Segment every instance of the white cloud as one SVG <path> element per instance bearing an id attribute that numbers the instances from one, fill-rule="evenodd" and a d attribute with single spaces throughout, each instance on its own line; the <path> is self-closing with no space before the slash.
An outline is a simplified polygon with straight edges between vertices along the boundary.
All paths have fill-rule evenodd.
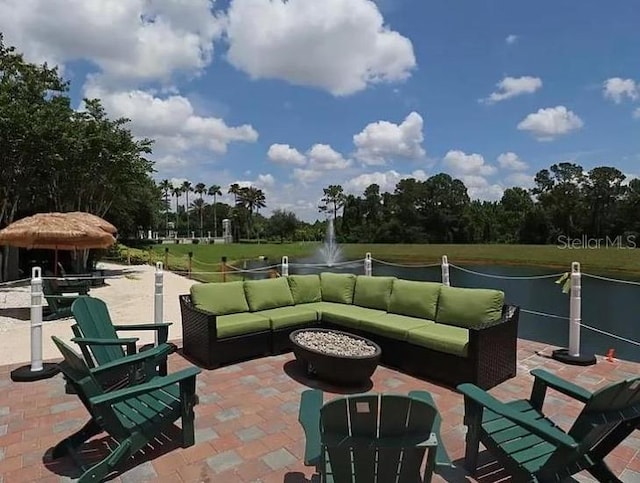
<path id="1" fill-rule="evenodd" d="M 166 175 L 166 173 L 184 172 L 183 170 L 189 167 L 189 162 L 186 158 L 172 154 L 169 154 L 155 159 L 155 169 L 160 172 Z"/>
<path id="2" fill-rule="evenodd" d="M 281 79 L 296 85 L 311 86 L 326 90 L 337 96 L 348 95 L 362 90 L 372 83 L 402 81 L 409 77 L 416 63 L 411 41 L 384 25 L 384 20 L 375 3 L 368 0 L 294 0 L 232 0 L 227 15 L 226 36 L 229 42 L 228 59 L 235 67 L 247 73 L 254 79 L 266 78 Z"/>
<path id="3" fill-rule="evenodd" d="M 255 184 L 259 187 L 260 187 L 270 188 L 274 186 L 276 181 L 272 174 L 259 174 L 256 180 Z"/>
<path id="4" fill-rule="evenodd" d="M 510 34 L 505 38 L 505 42 L 509 45 L 513 45 L 514 44 L 519 40 L 519 36 L 514 34 Z"/>
<path id="5" fill-rule="evenodd" d="M 220 118 L 198 116 L 187 98 L 177 95 L 160 98 L 142 90 L 120 91 L 108 91 L 94 84 L 89 83 L 85 93 L 87 97 L 99 97 L 108 113 L 113 117 L 125 117 L 131 119 L 131 127 L 135 135 L 142 137 L 149 137 L 156 140 L 156 147 L 168 151 L 184 151 L 199 147 L 221 154 L 226 152 L 228 144 L 232 142 L 256 142 L 259 134 L 251 125 L 229 126 Z"/>
<path id="6" fill-rule="evenodd" d="M 640 107 L 639 107 L 634 110 L 632 115 L 634 119 L 640 119 Z"/>
<path id="7" fill-rule="evenodd" d="M 400 125 L 385 121 L 380 121 L 369 124 L 359 133 L 353 136 L 353 141 L 356 147 L 355 157 L 366 165 L 384 165 L 388 160 L 396 158 L 417 159 L 425 156 L 425 151 L 422 147 L 423 138 L 423 118 L 416 112 L 411 112 Z"/>
<path id="8" fill-rule="evenodd" d="M 16 46 L 32 61 L 62 64 L 76 60 L 89 60 L 101 69 L 103 77 L 111 82 L 160 80 L 168 81 L 173 73 L 179 71 L 196 73 L 210 63 L 213 55 L 213 41 L 222 33 L 221 22 L 212 14 L 210 0 L 104 0 L 98 1 L 76 0 L 3 0 L 0 6 L 0 29 L 5 35 L 5 42 Z"/>
<path id="9" fill-rule="evenodd" d="M 297 165 L 302 166 L 306 164 L 306 157 L 296 149 L 287 144 L 272 144 L 267 153 L 267 157 L 272 161 L 276 163 L 288 165 Z"/>
<path id="10" fill-rule="evenodd" d="M 372 184 L 379 184 L 381 193 L 388 192 L 393 193 L 398 182 L 403 179 L 409 178 L 413 178 L 417 180 L 424 180 L 428 177 L 425 172 L 421 170 L 417 170 L 410 174 L 401 174 L 393 169 L 385 172 L 380 172 L 364 173 L 349 180 L 345 185 L 345 191 L 358 196 L 362 194 L 367 187 Z"/>
<path id="11" fill-rule="evenodd" d="M 517 128 L 524 131 L 528 131 L 534 135 L 539 141 L 549 141 L 558 136 L 567 134 L 583 127 L 584 123 L 576 114 L 569 110 L 564 106 L 557 106 L 552 108 L 540 109 L 535 113 L 530 114 L 518 124 Z"/>
<path id="12" fill-rule="evenodd" d="M 498 90 L 489 95 L 489 98 L 479 100 L 484 103 L 491 104 L 512 98 L 524 94 L 532 94 L 541 88 L 543 84 L 541 79 L 537 77 L 526 76 L 516 78 L 512 77 L 506 77 L 496 84 Z"/>
<path id="13" fill-rule="evenodd" d="M 500 184 L 494 183 L 490 183 L 485 177 L 477 175 L 461 175 L 455 177 L 462 181 L 466 187 L 470 198 L 473 199 L 477 199 L 489 201 L 494 201 L 500 199 L 503 193 L 504 189 Z"/>
<path id="14" fill-rule="evenodd" d="M 459 150 L 449 150 L 443 159 L 443 163 L 450 169 L 455 176 L 466 176 L 470 175 L 485 176 L 491 175 L 496 172 L 496 168 L 493 166 L 485 164 L 484 156 L 475 153 L 467 154 Z"/>
<path id="15" fill-rule="evenodd" d="M 310 169 L 296 168 L 293 172 L 293 178 L 302 183 L 307 184 L 316 181 L 322 177 L 325 174 L 321 171 Z"/>
<path id="16" fill-rule="evenodd" d="M 520 159 L 516 153 L 511 152 L 507 152 L 499 155 L 497 159 L 499 165 L 502 168 L 513 171 L 525 171 L 528 167 L 527 163 Z"/>
<path id="17" fill-rule="evenodd" d="M 306 153 L 309 160 L 309 165 L 312 169 L 319 170 L 339 170 L 347 168 L 351 165 L 351 160 L 346 159 L 329 145 L 325 144 L 314 144 L 311 149 Z"/>
<path id="18" fill-rule="evenodd" d="M 607 79 L 603 84 L 603 93 L 604 97 L 612 100 L 617 104 L 621 103 L 625 96 L 632 100 L 637 100 L 640 96 L 640 83 L 638 84 L 632 79 L 624 79 L 617 77 Z"/>
<path id="19" fill-rule="evenodd" d="M 505 178 L 505 181 L 509 187 L 520 187 L 528 189 L 534 187 L 534 176 L 529 174 L 521 173 L 512 173 Z"/>

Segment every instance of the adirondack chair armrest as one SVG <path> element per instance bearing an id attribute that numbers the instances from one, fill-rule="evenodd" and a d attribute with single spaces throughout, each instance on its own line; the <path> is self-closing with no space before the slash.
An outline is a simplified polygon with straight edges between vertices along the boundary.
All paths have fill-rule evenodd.
<path id="1" fill-rule="evenodd" d="M 111 371 L 111 370 L 123 367 L 135 365 L 145 364 L 149 367 L 155 367 L 155 361 L 166 358 L 171 352 L 172 348 L 165 344 L 163 344 L 145 351 L 131 355 L 126 356 L 110 362 L 101 365 L 91 369 L 94 374 L 98 374 Z"/>
<path id="2" fill-rule="evenodd" d="M 66 300 L 75 299 L 86 295 L 81 294 L 70 294 L 60 295 L 62 294 L 52 295 L 44 294 L 43 296 L 46 300 L 51 299 L 58 301 L 62 301 Z"/>
<path id="3" fill-rule="evenodd" d="M 139 339 L 135 337 L 131 338 L 106 339 L 98 338 L 94 338 L 77 337 L 70 340 L 76 343 L 82 347 L 91 346 L 93 345 L 98 346 L 111 346 L 113 345 L 126 346 L 127 355 L 132 355 L 136 353 L 136 344 Z"/>
<path id="4" fill-rule="evenodd" d="M 568 448 L 576 449 L 578 445 L 574 438 L 561 430 L 552 426 L 543 425 L 531 418 L 525 416 L 512 409 L 498 400 L 488 393 L 473 384 L 465 383 L 458 386 L 457 390 L 463 394 L 466 400 L 471 400 L 482 407 L 486 408 L 495 413 L 506 418 L 546 440 L 554 444 Z"/>
<path id="5" fill-rule="evenodd" d="M 320 411 L 323 405 L 323 392 L 320 390 L 306 390 L 302 393 L 299 411 L 299 421 L 305 433 L 305 443 L 304 464 L 307 466 L 316 466 L 319 462 L 321 453 L 320 416 Z"/>
<path id="6" fill-rule="evenodd" d="M 154 323 L 142 324 L 120 325 L 115 325 L 113 326 L 116 331 L 121 330 L 125 331 L 126 330 L 160 330 L 164 328 L 167 328 L 173 324 L 172 322 L 167 322 L 165 323 Z"/>
<path id="7" fill-rule="evenodd" d="M 133 386 L 117 390 L 90 398 L 89 403 L 93 405 L 113 404 L 128 399 L 170 386 L 195 377 L 202 371 L 197 367 L 191 367 L 169 375 L 155 378 L 148 382 Z"/>
<path id="8" fill-rule="evenodd" d="M 450 458 L 443 444 L 439 444 L 436 454 L 436 466 L 449 467 L 453 466 Z M 415 390 L 408 393 L 409 397 L 426 402 L 428 404 L 437 409 L 432 396 L 428 391 Z M 441 417 L 438 411 L 434 419 L 432 430 L 440 441 L 441 440 L 440 435 Z"/>
<path id="9" fill-rule="evenodd" d="M 557 376 L 543 369 L 534 369 L 529 373 L 535 377 L 534 385 L 532 391 L 532 401 L 534 404 L 539 403 L 539 408 L 541 407 L 545 392 L 547 387 L 551 387 L 557 391 L 585 403 L 591 398 L 592 394 L 591 392 L 579 386 Z"/>

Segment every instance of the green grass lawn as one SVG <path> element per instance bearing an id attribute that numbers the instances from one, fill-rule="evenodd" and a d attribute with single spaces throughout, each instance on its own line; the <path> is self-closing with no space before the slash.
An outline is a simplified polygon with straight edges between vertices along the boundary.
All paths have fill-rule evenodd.
<path id="1" fill-rule="evenodd" d="M 601 248 L 597 249 L 563 249 L 550 245 L 442 245 L 380 244 L 341 244 L 346 259 L 362 259 L 368 251 L 377 259 L 391 262 L 412 264 L 423 263 L 439 263 L 442 255 L 447 255 L 450 263 L 505 264 L 544 266 L 568 270 L 572 261 L 580 262 L 582 271 L 596 273 L 616 273 L 634 276 L 640 275 L 640 251 L 632 249 Z M 226 256 L 228 261 L 241 268 L 244 260 L 254 260 L 261 256 L 267 257 L 270 264 L 277 264 L 285 254 L 291 260 L 312 256 L 321 245 L 320 243 L 291 243 L 287 244 L 240 244 L 218 245 L 156 245 L 152 248 L 159 259 L 163 260 L 165 248 L 169 248 L 169 268 L 187 268 L 188 252 L 193 251 L 193 272 L 211 272 L 220 271 L 221 257 Z M 218 280 L 218 275 L 196 277 L 205 280 Z"/>

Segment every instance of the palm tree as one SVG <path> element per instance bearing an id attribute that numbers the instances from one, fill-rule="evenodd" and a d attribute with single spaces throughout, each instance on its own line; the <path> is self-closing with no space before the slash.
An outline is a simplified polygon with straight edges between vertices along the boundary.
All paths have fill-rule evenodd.
<path id="1" fill-rule="evenodd" d="M 173 187 L 171 181 L 165 179 L 160 182 L 159 186 L 163 193 L 165 205 L 165 236 L 168 236 L 168 232 L 169 202 L 169 194 L 172 190 Z"/>
<path id="2" fill-rule="evenodd" d="M 244 207 L 248 210 L 249 231 L 252 232 L 253 225 L 252 220 L 254 212 L 256 212 L 261 208 L 266 207 L 266 199 L 262 190 L 252 186 L 244 187 L 239 190 L 238 197 L 236 203 L 238 205 Z"/>
<path id="3" fill-rule="evenodd" d="M 189 213 L 187 209 L 189 205 L 189 192 L 193 192 L 193 190 L 192 183 L 188 181 L 184 181 L 181 187 L 182 192 L 185 193 L 186 200 L 185 203 L 185 210 L 187 218 L 187 237 L 191 236 L 190 228 Z"/>
<path id="4" fill-rule="evenodd" d="M 200 229 L 202 235 L 202 228 L 203 212 L 205 207 L 207 206 L 205 201 L 201 198 L 196 198 L 191 204 L 190 208 L 195 211 L 199 212 L 200 222 Z"/>
<path id="5" fill-rule="evenodd" d="M 195 187 L 194 192 L 199 195 L 199 200 L 203 203 L 199 203 L 202 205 L 204 203 L 203 200 L 203 196 L 206 192 L 206 185 L 203 183 L 197 183 Z M 200 209 L 200 237 L 203 237 L 203 221 L 202 212 Z"/>
<path id="6" fill-rule="evenodd" d="M 216 208 L 217 196 L 222 196 L 221 187 L 215 184 L 208 188 L 208 195 L 213 197 L 213 204 L 214 226 L 214 238 L 217 237 L 217 213 Z"/>
<path id="7" fill-rule="evenodd" d="M 241 190 L 241 189 L 238 183 L 234 183 L 230 185 L 228 192 L 229 193 L 234 195 L 234 205 L 238 203 L 238 197 Z"/>
<path id="8" fill-rule="evenodd" d="M 178 230 L 179 208 L 179 197 L 181 196 L 182 192 L 182 188 L 178 186 L 173 186 L 173 184 L 171 189 L 172 195 L 176 197 L 176 220 L 175 224 L 176 236 L 176 238 L 178 234 Z"/>

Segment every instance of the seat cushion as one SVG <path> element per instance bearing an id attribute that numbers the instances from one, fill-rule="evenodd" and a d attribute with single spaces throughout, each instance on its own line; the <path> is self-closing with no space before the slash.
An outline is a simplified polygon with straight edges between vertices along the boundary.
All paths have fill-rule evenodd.
<path id="1" fill-rule="evenodd" d="M 413 317 L 417 317 L 430 320 L 436 320 L 437 305 L 442 284 L 433 282 L 412 281 L 396 279 L 393 283 L 388 309 L 388 312 Z"/>
<path id="2" fill-rule="evenodd" d="M 302 325 L 317 322 L 318 318 L 318 313 L 316 310 L 308 308 L 304 305 L 282 307 L 278 308 L 265 310 L 254 313 L 267 318 L 270 320 L 270 326 L 272 330 L 276 330 L 287 327 L 298 325 Z"/>
<path id="3" fill-rule="evenodd" d="M 443 286 L 441 290 L 435 322 L 467 328 L 482 326 L 500 319 L 504 302 L 504 292 L 497 290 L 451 287 Z"/>
<path id="4" fill-rule="evenodd" d="M 243 282 L 237 282 L 193 284 L 190 289 L 190 293 L 192 302 L 196 308 L 209 312 L 216 315 L 223 315 L 250 311 L 245 295 Z"/>
<path id="5" fill-rule="evenodd" d="M 291 275 L 286 278 L 288 282 L 293 298 L 295 304 L 299 304 L 319 302 L 322 300 L 321 293 L 320 277 L 316 274 L 312 274 L 308 275 Z"/>
<path id="6" fill-rule="evenodd" d="M 323 301 L 346 304 L 353 304 L 353 296 L 356 279 L 356 275 L 352 274 L 343 274 L 327 272 L 320 273 L 322 302 Z"/>
<path id="7" fill-rule="evenodd" d="M 270 319 L 253 313 L 246 312 L 233 314 L 223 315 L 216 318 L 216 322 L 217 338 L 222 339 L 228 337 L 270 330 Z"/>
<path id="8" fill-rule="evenodd" d="M 359 329 L 383 336 L 403 341 L 407 339 L 408 330 L 422 327 L 428 324 L 434 324 L 434 322 L 429 320 L 395 314 L 385 313 L 362 320 Z"/>
<path id="9" fill-rule="evenodd" d="M 249 307 L 252 312 L 293 305 L 294 301 L 287 281 L 285 277 L 260 280 L 252 280 L 244 282 L 244 287 L 245 293 Z"/>
<path id="10" fill-rule="evenodd" d="M 355 329 L 359 328 L 362 320 L 367 320 L 376 317 L 385 313 L 384 311 L 337 303 L 323 302 L 320 310 L 321 314 L 320 316 L 322 321 L 332 323 L 346 327 Z"/>
<path id="11" fill-rule="evenodd" d="M 357 276 L 354 292 L 353 304 L 358 306 L 386 311 L 388 306 L 389 300 L 391 295 L 392 285 L 395 277 L 390 277 L 364 276 Z"/>
<path id="12" fill-rule="evenodd" d="M 468 356 L 469 330 L 464 328 L 435 323 L 409 330 L 407 334 L 407 339 L 410 343 L 438 351 L 464 357 Z M 485 350 L 492 350 L 489 347 Z"/>

